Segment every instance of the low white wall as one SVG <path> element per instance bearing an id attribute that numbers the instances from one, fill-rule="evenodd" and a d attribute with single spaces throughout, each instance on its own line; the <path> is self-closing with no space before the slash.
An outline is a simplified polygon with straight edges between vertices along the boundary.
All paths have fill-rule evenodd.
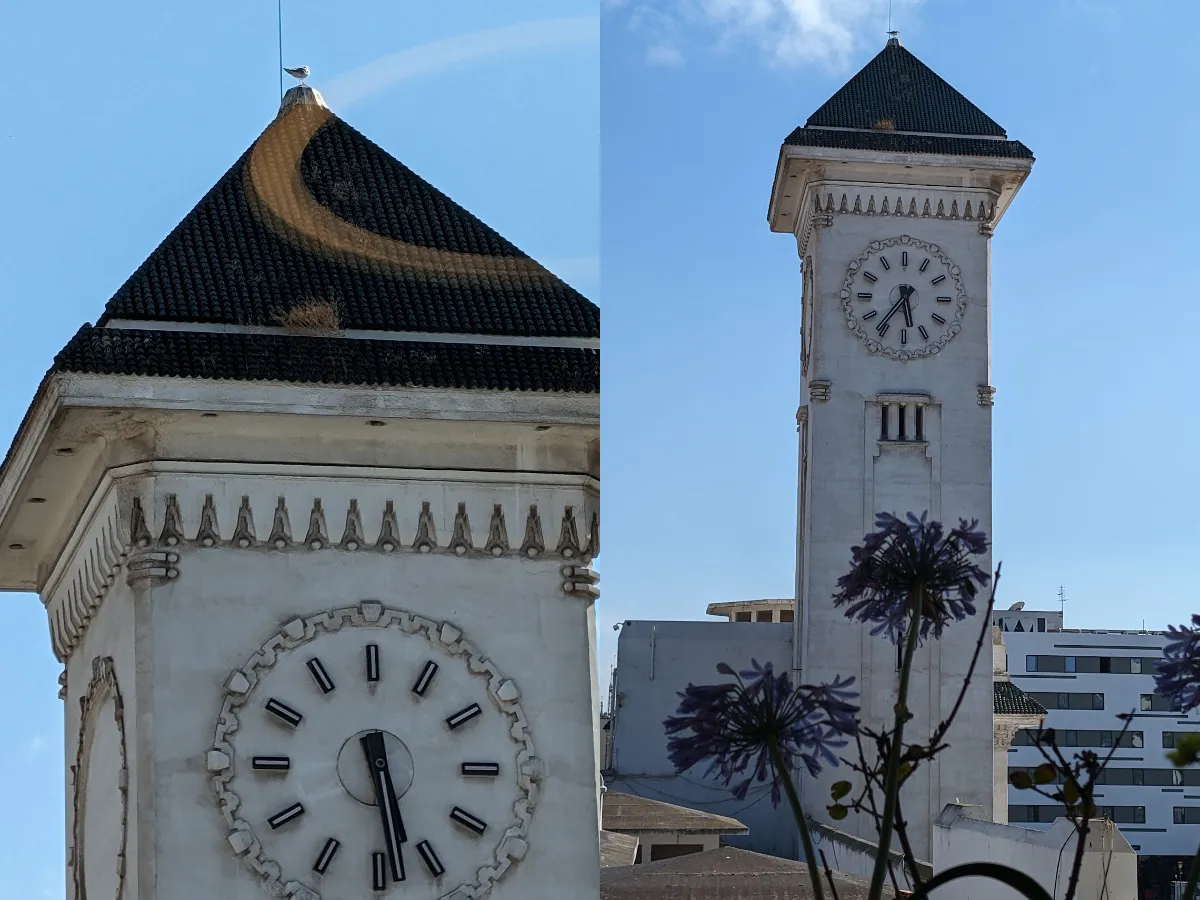
<path id="1" fill-rule="evenodd" d="M 872 877 L 878 844 L 821 823 L 810 822 L 814 845 L 818 855 L 816 862 L 820 866 L 820 852 L 824 852 L 826 861 L 832 870 L 869 879 Z M 901 889 L 913 889 L 901 852 L 893 850 L 889 853 L 891 869 Z M 918 860 L 917 864 L 920 877 L 926 881 L 932 874 L 932 868 L 929 863 Z"/>
<path id="2" fill-rule="evenodd" d="M 936 821 L 934 830 L 933 865 L 935 874 L 962 863 L 984 861 L 1004 864 L 1030 875 L 1057 900 L 1065 896 L 1076 844 L 1074 828 L 1068 819 L 1060 818 L 1046 831 L 992 823 L 981 808 L 948 804 Z M 1105 820 L 1092 821 L 1086 843 L 1076 900 L 1134 900 L 1137 895 L 1137 855 L 1115 825 Z M 1017 896 L 1011 888 L 990 879 L 968 878 L 960 880 L 934 893 L 950 900 L 1011 900 Z"/>

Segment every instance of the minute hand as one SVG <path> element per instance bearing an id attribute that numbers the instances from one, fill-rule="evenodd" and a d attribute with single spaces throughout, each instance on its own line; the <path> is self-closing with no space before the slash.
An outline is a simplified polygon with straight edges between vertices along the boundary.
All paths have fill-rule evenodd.
<path id="1" fill-rule="evenodd" d="M 894 303 L 882 320 L 876 326 L 877 331 L 884 327 L 893 315 L 894 315 L 904 306 L 907 299 L 906 294 Z"/>
<path id="2" fill-rule="evenodd" d="M 401 846 L 407 838 L 388 764 L 385 744 L 382 732 L 377 731 L 361 736 L 360 741 L 371 775 L 377 802 L 380 811 L 392 879 L 396 883 L 406 879 Z"/>

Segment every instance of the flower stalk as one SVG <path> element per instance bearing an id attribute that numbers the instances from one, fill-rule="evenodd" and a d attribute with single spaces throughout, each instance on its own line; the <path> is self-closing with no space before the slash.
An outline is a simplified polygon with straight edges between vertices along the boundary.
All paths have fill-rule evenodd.
<path id="1" fill-rule="evenodd" d="M 884 884 L 888 871 L 889 854 L 899 790 L 904 725 L 911 716 L 907 706 L 910 677 L 921 626 L 922 601 L 924 596 L 923 586 L 919 583 L 911 593 L 909 621 L 900 677 L 894 724 L 885 774 L 884 795 L 884 805 L 879 830 L 879 838 L 868 900 L 881 900 Z"/>
<path id="2" fill-rule="evenodd" d="M 822 885 L 810 829 L 791 776 L 786 767 L 777 741 L 772 740 L 767 744 L 776 778 L 783 782 L 784 791 L 787 797 L 800 834 L 801 842 L 812 886 L 815 900 L 824 900 Z"/>

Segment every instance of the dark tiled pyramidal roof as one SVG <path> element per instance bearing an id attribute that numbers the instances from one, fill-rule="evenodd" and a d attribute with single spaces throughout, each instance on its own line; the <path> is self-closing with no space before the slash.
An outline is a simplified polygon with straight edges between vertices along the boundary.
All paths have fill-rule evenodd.
<path id="1" fill-rule="evenodd" d="M 1001 715 L 1014 715 L 1045 716 L 1048 711 L 1019 687 L 1009 681 L 994 681 L 994 714 Z"/>
<path id="2" fill-rule="evenodd" d="M 785 140 L 787 145 L 953 155 L 1032 158 L 1032 153 L 1021 142 L 1008 140 L 1005 130 L 893 38 L 878 54 Z"/>
<path id="3" fill-rule="evenodd" d="M 276 119 L 113 296 L 95 327 L 85 325 L 57 357 L 51 371 L 322 384 L 597 393 L 599 389 L 599 310 L 594 304 L 326 109 L 317 92 L 302 86 L 290 90 Z M 336 320 L 320 334 L 286 329 L 297 309 L 316 306 Z"/>
<path id="4" fill-rule="evenodd" d="M 595 305 L 324 107 L 307 103 L 288 106 L 114 295 L 98 325 L 112 318 L 273 326 L 293 306 L 317 299 L 338 305 L 342 328 L 497 335 L 598 337 L 600 315 Z"/>

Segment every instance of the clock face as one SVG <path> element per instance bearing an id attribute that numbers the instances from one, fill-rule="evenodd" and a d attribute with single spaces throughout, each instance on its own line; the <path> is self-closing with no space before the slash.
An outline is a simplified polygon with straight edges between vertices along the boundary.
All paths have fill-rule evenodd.
<path id="1" fill-rule="evenodd" d="M 541 774 L 517 688 L 453 626 L 375 603 L 364 604 L 289 622 L 231 676 L 207 767 L 228 825 L 230 847 L 279 892 L 304 900 L 366 900 L 370 898 L 480 898 L 527 850 L 525 838 Z"/>
<path id="2" fill-rule="evenodd" d="M 926 357 L 937 353 L 960 331 L 967 300 L 960 270 L 937 245 L 907 236 L 902 236 L 874 242 L 850 264 L 840 296 L 850 329 L 871 352 L 902 360 Z"/>

